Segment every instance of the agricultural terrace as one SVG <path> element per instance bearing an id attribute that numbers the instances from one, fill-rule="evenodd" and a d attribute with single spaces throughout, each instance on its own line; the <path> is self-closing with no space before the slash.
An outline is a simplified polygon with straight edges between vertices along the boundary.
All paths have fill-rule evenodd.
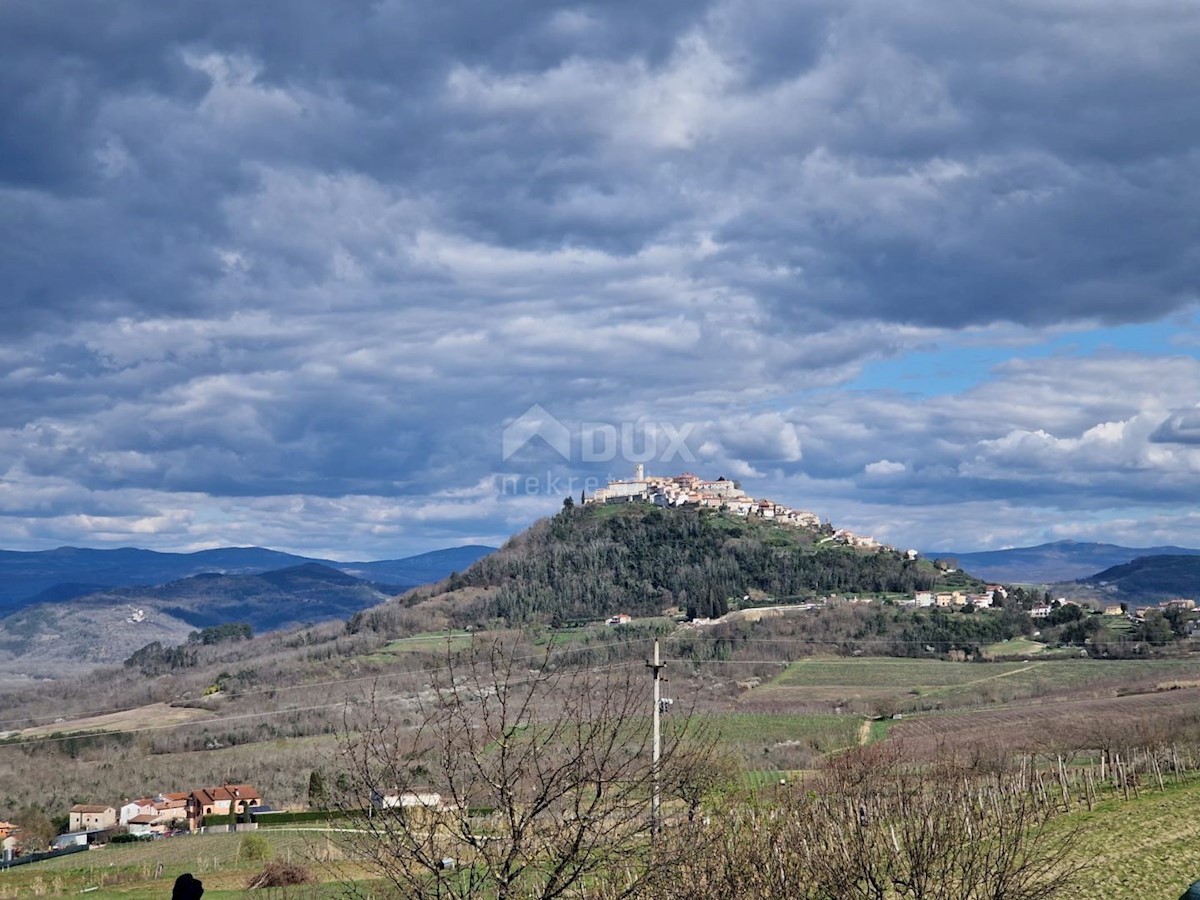
<path id="1" fill-rule="evenodd" d="M 1140 693 L 1200 683 L 1200 659 L 1133 660 L 1043 659 L 1002 662 L 952 662 L 932 659 L 813 657 L 791 663 L 781 673 L 743 699 L 744 704 L 757 708 L 806 708 L 832 704 L 863 713 L 906 713 L 1052 699 L 1106 697 L 1121 693 Z"/>

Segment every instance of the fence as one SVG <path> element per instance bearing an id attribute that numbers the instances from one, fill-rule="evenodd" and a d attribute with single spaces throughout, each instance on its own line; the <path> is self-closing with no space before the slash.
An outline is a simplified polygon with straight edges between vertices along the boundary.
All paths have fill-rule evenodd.
<path id="1" fill-rule="evenodd" d="M 6 870 L 13 867 L 81 852 L 87 852 L 90 848 L 86 845 L 77 845 L 57 850 L 28 854 L 8 859 L 0 860 L 0 870 Z"/>

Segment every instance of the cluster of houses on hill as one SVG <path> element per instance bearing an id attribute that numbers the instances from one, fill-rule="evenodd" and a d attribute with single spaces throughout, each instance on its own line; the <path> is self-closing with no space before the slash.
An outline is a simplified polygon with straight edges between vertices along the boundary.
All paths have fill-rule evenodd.
<path id="1" fill-rule="evenodd" d="M 195 831 L 206 816 L 236 816 L 266 810 L 261 793 L 250 784 L 226 784 L 183 792 L 161 793 L 154 796 L 131 800 L 120 806 L 97 804 L 75 804 L 69 811 L 68 831 L 54 840 L 56 848 L 91 842 L 95 835 L 120 827 L 132 835 L 148 837 L 182 830 Z"/>
<path id="2" fill-rule="evenodd" d="M 1129 613 L 1133 618 L 1142 619 L 1150 612 L 1156 610 L 1163 613 L 1176 610 L 1189 613 L 1194 612 L 1197 608 L 1196 602 L 1189 598 L 1175 598 L 1153 606 L 1138 606 Z"/>
<path id="3" fill-rule="evenodd" d="M 910 597 L 899 601 L 900 605 L 922 608 L 936 607 L 941 608 L 961 608 L 967 606 L 982 608 L 994 606 L 997 599 L 1007 598 L 1007 589 L 1001 585 L 986 585 L 984 591 L 977 593 L 968 593 L 958 590 L 947 592 L 917 591 Z"/>
<path id="4" fill-rule="evenodd" d="M 590 497 L 584 496 L 584 504 L 597 503 L 601 504 L 643 502 L 665 507 L 688 506 L 719 509 L 744 517 L 754 516 L 800 527 L 817 528 L 822 524 L 815 513 L 790 507 L 770 500 L 751 497 L 734 481 L 721 477 L 714 481 L 706 480 L 692 473 L 667 476 L 646 475 L 643 465 L 637 464 L 632 480 L 610 480 L 606 487 L 597 489 Z M 828 539 L 854 546 L 877 549 L 882 545 L 873 538 L 859 535 L 844 529 L 832 532 Z"/>

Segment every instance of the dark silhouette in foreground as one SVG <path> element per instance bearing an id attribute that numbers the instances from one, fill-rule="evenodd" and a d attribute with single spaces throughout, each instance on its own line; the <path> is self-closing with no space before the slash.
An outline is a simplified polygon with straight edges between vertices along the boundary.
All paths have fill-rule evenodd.
<path id="1" fill-rule="evenodd" d="M 188 872 L 179 876 L 175 882 L 172 894 L 172 900 L 199 900 L 205 891 L 202 882 Z"/>

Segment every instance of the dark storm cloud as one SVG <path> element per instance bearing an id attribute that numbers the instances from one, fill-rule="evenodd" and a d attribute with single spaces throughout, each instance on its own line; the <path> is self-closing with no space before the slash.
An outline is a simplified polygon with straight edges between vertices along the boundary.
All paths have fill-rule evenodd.
<path id="1" fill-rule="evenodd" d="M 834 4 L 769 2 L 548 4 L 337 2 L 45 3 L 17 0 L 0 5 L 0 428 L 0 496 L 14 540 L 157 534 L 177 545 L 287 535 L 289 517 L 306 517 L 307 546 L 330 550 L 342 525 L 360 546 L 386 546 L 414 531 L 496 539 L 555 499 L 496 495 L 496 483 L 515 469 L 499 455 L 502 427 L 538 402 L 571 425 L 661 422 L 692 426 L 697 465 L 772 486 L 802 477 L 833 500 L 848 491 L 877 503 L 945 503 L 947 482 L 966 499 L 1049 496 L 1064 506 L 1079 482 L 1112 500 L 1159 502 L 1190 477 L 1184 394 L 1164 405 L 1158 379 L 1142 390 L 1135 361 L 1120 360 L 1124 398 L 1062 391 L 1072 366 L 994 373 L 994 384 L 941 402 L 832 392 L 864 362 L 998 321 L 1034 331 L 1056 323 L 1149 321 L 1196 302 L 1200 127 L 1191 86 L 1200 80 L 1200 14 L 1169 3 Z M 536 457 L 553 475 L 593 468 Z"/>

